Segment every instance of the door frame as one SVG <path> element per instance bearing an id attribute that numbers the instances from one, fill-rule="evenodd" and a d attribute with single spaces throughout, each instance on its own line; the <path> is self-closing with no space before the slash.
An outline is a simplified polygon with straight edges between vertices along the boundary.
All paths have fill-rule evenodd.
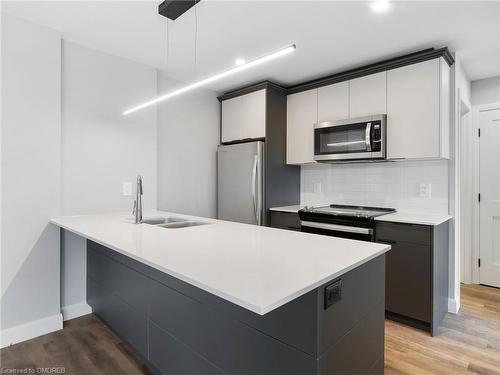
<path id="1" fill-rule="evenodd" d="M 472 282 L 472 265 L 473 259 L 472 250 L 472 230 L 473 220 L 470 216 L 470 213 L 465 211 L 466 206 L 463 206 L 463 203 L 471 204 L 471 209 L 473 206 L 473 182 L 467 187 L 466 183 L 472 180 L 472 169 L 469 176 L 466 172 L 466 167 L 467 157 L 471 158 L 470 163 L 473 170 L 473 164 L 472 160 L 473 154 L 472 144 L 475 133 L 474 132 L 472 117 L 472 107 L 467 103 L 461 101 L 457 115 L 459 116 L 457 134 L 459 146 L 459 155 L 457 155 L 457 175 L 459 189 L 456 197 L 459 206 L 460 218 L 457 226 L 459 226 L 457 239 L 459 248 L 460 262 L 460 282 L 468 284 Z M 466 146 L 470 146 L 470 154 L 466 155 Z M 469 243 L 466 242 L 467 237 L 471 239 Z M 469 192 L 466 188 L 471 187 Z"/>
<path id="2" fill-rule="evenodd" d="M 480 257 L 480 204 L 477 198 L 480 191 L 480 144 L 479 139 L 481 138 L 477 136 L 479 127 L 479 116 L 481 112 L 500 109 L 500 103 L 492 103 L 473 106 L 473 134 L 477 135 L 473 137 L 473 216 L 472 225 L 473 223 L 472 234 L 472 259 L 471 272 L 472 278 L 471 282 L 475 284 L 479 284 L 480 280 L 478 260 Z"/>

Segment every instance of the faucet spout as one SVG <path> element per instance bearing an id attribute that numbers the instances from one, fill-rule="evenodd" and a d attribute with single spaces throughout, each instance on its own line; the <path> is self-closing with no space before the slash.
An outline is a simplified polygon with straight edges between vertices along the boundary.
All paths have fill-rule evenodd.
<path id="1" fill-rule="evenodd" d="M 143 216 L 142 201 L 143 189 L 142 182 L 142 178 L 139 174 L 137 177 L 136 194 L 136 198 L 134 202 L 134 207 L 133 211 L 134 219 L 135 224 L 138 224 L 142 222 Z"/>

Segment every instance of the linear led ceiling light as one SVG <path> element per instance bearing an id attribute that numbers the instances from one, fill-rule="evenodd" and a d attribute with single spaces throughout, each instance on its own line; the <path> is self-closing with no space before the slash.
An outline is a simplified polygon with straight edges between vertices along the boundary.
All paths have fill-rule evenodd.
<path id="1" fill-rule="evenodd" d="M 207 78 L 203 79 L 153 99 L 129 109 L 123 112 L 123 115 L 127 115 L 165 100 L 178 95 L 213 82 L 245 70 L 275 59 L 293 52 L 296 48 L 295 43 L 289 46 L 245 63 L 228 70 Z"/>

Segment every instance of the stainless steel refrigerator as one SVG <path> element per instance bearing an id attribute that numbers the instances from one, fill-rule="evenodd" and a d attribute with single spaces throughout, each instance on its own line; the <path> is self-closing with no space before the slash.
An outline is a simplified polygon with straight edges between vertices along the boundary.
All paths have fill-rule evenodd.
<path id="1" fill-rule="evenodd" d="M 264 143 L 261 141 L 218 146 L 217 156 L 218 194 L 218 219 L 251 224 L 263 225 L 264 189 Z"/>

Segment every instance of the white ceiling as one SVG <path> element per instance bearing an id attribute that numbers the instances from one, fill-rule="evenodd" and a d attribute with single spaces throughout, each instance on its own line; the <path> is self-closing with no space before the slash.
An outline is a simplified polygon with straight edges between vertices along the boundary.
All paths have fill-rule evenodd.
<path id="1" fill-rule="evenodd" d="M 44 2 L 2 1 L 3 11 L 58 30 L 66 40 L 155 67 L 164 73 L 180 81 L 188 82 L 228 69 L 237 57 L 252 59 L 292 43 L 298 45 L 295 53 L 228 79 L 212 84 L 211 89 L 223 91 L 264 79 L 289 85 L 424 48 L 448 46 L 452 52 L 461 52 L 464 69 L 472 80 L 500 75 L 500 1 L 391 2 L 391 10 L 383 14 L 373 14 L 368 2 L 302 1 L 216 1 L 204 0 L 175 21 L 168 21 L 169 41 L 169 52 L 167 61 L 167 19 L 157 14 L 158 1 L 64 1 Z M 196 14 L 197 18 L 197 64 L 194 64 Z"/>

